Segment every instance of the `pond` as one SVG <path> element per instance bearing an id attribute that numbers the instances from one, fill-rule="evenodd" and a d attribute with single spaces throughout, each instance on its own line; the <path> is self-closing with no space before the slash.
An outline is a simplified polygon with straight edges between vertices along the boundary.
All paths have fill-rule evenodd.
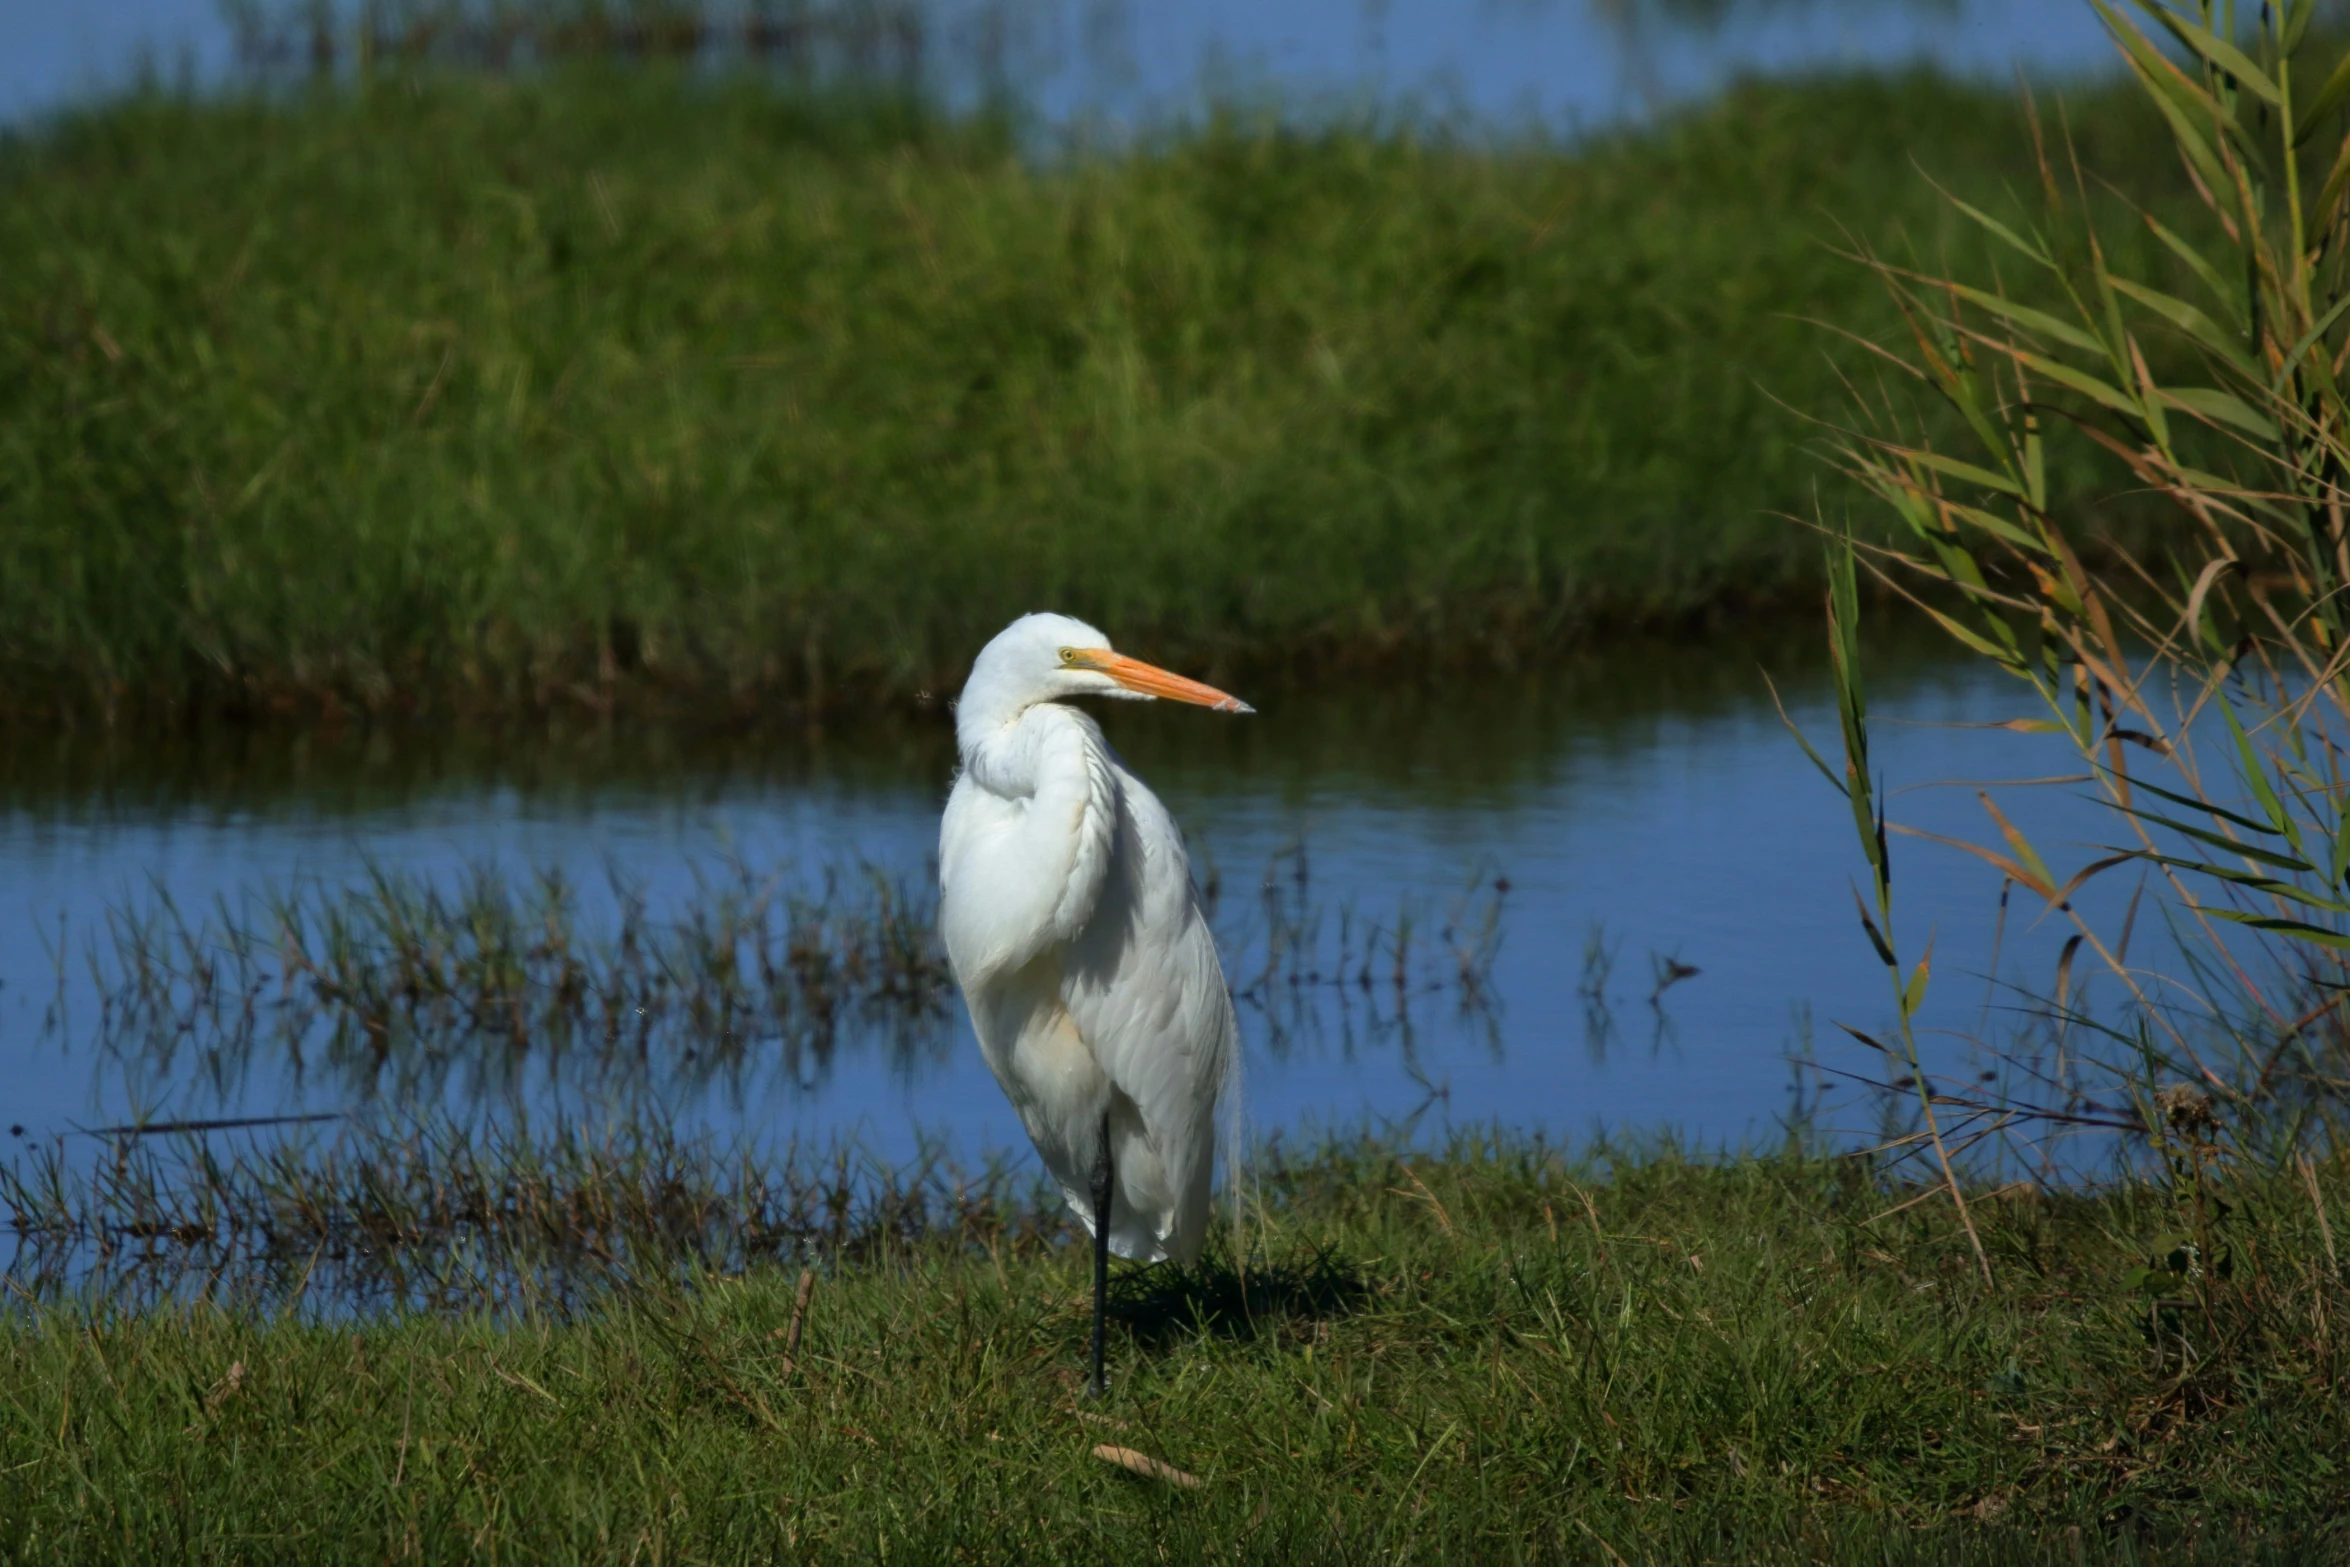
<path id="1" fill-rule="evenodd" d="M 1833 1071 L 1882 1072 L 1834 1023 L 1881 1029 L 1891 1013 L 1886 976 L 1854 914 L 1853 876 L 1866 876 L 1848 809 L 1786 732 L 1763 674 L 1773 673 L 1793 721 L 1833 755 L 1837 721 L 1811 629 L 1645 641 L 1527 673 L 1246 691 L 1261 710 L 1249 718 L 1120 703 L 1102 714 L 1111 738 L 1184 824 L 1242 1002 L 1249 1121 L 1257 1138 L 1363 1126 L 1424 1134 L 1487 1123 L 1572 1141 L 1609 1128 L 1721 1147 L 1769 1141 L 1826 1087 L 1830 1135 L 1865 1136 L 1869 1120 Z M 668 930 L 738 883 L 902 889 L 918 925 L 952 753 L 946 713 L 932 710 L 825 732 L 718 738 L 641 731 L 246 734 L 20 747 L 0 781 L 0 1121 L 37 1140 L 129 1121 L 440 1111 L 491 1119 L 636 1116 L 758 1144 L 849 1140 L 888 1160 L 928 1143 L 977 1161 L 1024 1146 L 955 1005 L 851 1016 L 813 1054 L 750 1024 L 721 1059 L 698 1023 L 619 1078 L 602 1057 L 503 1054 L 493 1029 L 438 1043 L 429 1072 L 395 1056 L 334 1057 L 315 1023 L 231 1040 L 218 1021 L 125 1020 L 121 953 L 126 917 L 176 906 L 194 941 L 160 946 L 179 965 L 241 920 L 279 941 L 268 900 L 304 886 L 330 906 L 377 869 L 447 888 L 486 866 L 516 882 L 556 869 L 581 890 L 577 921 L 609 937 L 633 898 L 643 930 Z M 2024 715 L 2028 693 L 1918 650 L 1887 649 L 1872 672 L 1876 751 L 1896 821 L 1996 842 L 1968 782 L 2063 774 L 2062 740 L 1979 726 Z M 1999 873 L 1953 848 L 1896 838 L 1897 933 L 1912 961 L 1935 941 L 1927 1026 L 1994 1041 L 2013 1035 L 2022 991 L 2046 992 L 2059 931 L 2018 905 L 2001 927 Z M 2062 783 L 2001 796 L 2061 871 L 2114 824 Z M 1393 933 L 1406 920 L 1416 932 L 1399 993 Z M 254 1004 L 265 1019 L 283 987 L 273 978 Z"/>
<path id="2" fill-rule="evenodd" d="M 925 60 L 934 75 L 959 54 L 988 53 L 1050 124 L 1151 122 L 1194 106 L 1204 89 L 1231 96 L 1276 92 L 1288 103 L 1340 106 L 1404 102 L 1489 125 L 1533 122 L 1566 133 L 1620 121 L 1716 89 L 1739 74 L 1932 61 L 1951 71 L 2003 80 L 2016 68 L 2064 75 L 2107 66 L 2113 53 L 2090 6 L 2033 0 L 1425 0 L 1290 0 L 1279 5 L 1197 0 L 1144 7 L 1093 0 L 946 0 L 920 8 L 943 42 Z M 142 60 L 165 74 L 219 81 L 233 66 L 233 35 L 219 0 L 90 0 L 76 5 L 0 0 L 0 123 L 40 114 L 127 83 Z"/>
<path id="3" fill-rule="evenodd" d="M 270 1159 L 277 1136 L 535 1138 L 550 1128 L 652 1127 L 714 1150 L 858 1149 L 880 1170 L 939 1153 L 970 1168 L 1031 1164 L 938 967 L 930 926 L 936 820 L 954 764 L 947 714 L 935 706 L 831 728 L 726 736 L 569 722 L 473 732 L 384 727 L 17 739 L 0 781 L 0 1123 L 18 1157 L 0 1171 L 127 1177 L 131 1144 L 211 1160 L 214 1137 Z M 1487 1126 L 1574 1143 L 1612 1132 L 1724 1148 L 1776 1141 L 1793 1125 L 1852 1146 L 1883 1131 L 1885 1062 L 1838 1026 L 1881 1032 L 1892 1009 L 1887 974 L 1855 916 L 1852 816 L 1788 733 L 1762 672 L 1771 671 L 1792 721 L 1832 751 L 1837 722 L 1812 625 L 1625 641 L 1535 670 L 1246 689 L 1255 717 L 1116 708 L 1109 733 L 1184 825 L 1243 1016 L 1247 1127 L 1259 1145 L 1364 1127 L 1405 1139 Z M 1004 39 L 1012 79 L 1049 131 L 1160 124 L 1215 95 L 1345 111 L 1403 105 L 1466 125 L 1561 134 L 1637 120 L 1744 74 L 1927 61 L 1963 74 L 2082 73 L 2110 57 L 2091 8 L 2006 0 L 1310 0 L 1279 6 L 973 0 L 930 8 L 947 42 Z M 1923 1022 L 1939 1067 L 1956 1073 L 2033 1027 L 2066 931 L 2004 901 L 1999 873 L 1955 848 L 1897 839 L 1898 945 L 1934 961 Z M 1901 822 L 1980 841 L 1990 830 L 1971 780 L 2062 778 L 2072 758 L 2048 739 L 1996 727 L 2027 712 L 2024 694 L 1930 649 L 1889 644 L 1875 654 L 1876 752 Z M 142 51 L 204 85 L 228 78 L 233 34 L 214 0 L 109 0 L 73 7 L 0 0 L 0 125 L 125 85 Z M 2066 866 L 2114 824 L 2063 781 L 2004 795 L 2021 828 Z M 217 1238 L 206 1214 L 163 1221 L 118 1179 L 102 1224 L 58 1219 L 59 1248 Z M 361 1176 L 421 1169 L 411 1144 L 367 1143 Z M 193 1122 L 188 1140 L 110 1133 Z M 259 1213 L 288 1192 L 247 1184 Z"/>

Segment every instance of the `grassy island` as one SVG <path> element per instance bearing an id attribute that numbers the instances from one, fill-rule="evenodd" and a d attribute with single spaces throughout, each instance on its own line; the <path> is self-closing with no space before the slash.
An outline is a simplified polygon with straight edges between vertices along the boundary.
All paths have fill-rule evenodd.
<path id="1" fill-rule="evenodd" d="M 1644 127 L 1579 139 L 1222 111 L 1109 150 L 1053 150 L 993 119 L 664 70 L 573 65 L 519 78 L 449 71 L 219 99 L 142 96 L 81 111 L 0 147 L 0 710 L 88 719 L 151 713 L 520 712 L 564 706 L 736 717 L 951 689 L 972 649 L 1012 614 L 1051 604 L 1090 616 L 1135 647 L 1210 675 L 1386 660 L 1524 658 L 1614 624 L 1689 621 L 1781 602 L 1818 582 L 1817 543 L 1789 518 L 1846 495 L 1816 447 L 1882 367 L 1841 333 L 1897 337 L 1893 307 L 1846 245 L 1983 272 L 1986 240 L 1927 180 L 2002 213 L 2034 199 L 2030 127 L 2017 93 L 1920 74 L 1752 84 Z M 2157 115 L 2119 85 L 2043 98 L 2099 176 L 2193 230 L 2201 219 Z M 2140 225 L 2116 219 L 2114 253 L 2157 275 L 2169 261 Z"/>

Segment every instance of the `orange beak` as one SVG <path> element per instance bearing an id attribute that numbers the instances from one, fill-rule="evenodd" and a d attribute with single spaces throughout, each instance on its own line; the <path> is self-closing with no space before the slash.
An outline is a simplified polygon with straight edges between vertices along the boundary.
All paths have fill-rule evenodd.
<path id="1" fill-rule="evenodd" d="M 1216 711 L 1235 713 L 1253 713 L 1252 706 L 1221 690 L 1108 649 L 1078 649 L 1067 656 L 1070 665 L 1106 674 L 1123 688 L 1147 696 L 1204 706 Z"/>

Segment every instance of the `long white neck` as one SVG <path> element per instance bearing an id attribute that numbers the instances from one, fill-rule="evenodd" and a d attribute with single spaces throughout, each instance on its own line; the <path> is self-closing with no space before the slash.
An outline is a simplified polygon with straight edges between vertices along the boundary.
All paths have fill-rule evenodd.
<path id="1" fill-rule="evenodd" d="M 1034 680 L 1021 678 L 983 653 L 954 705 L 958 745 L 967 766 L 976 751 L 999 746 L 1029 712 L 1050 703 L 1050 692 L 1040 691 Z"/>
<path id="2" fill-rule="evenodd" d="M 1054 701 L 1031 704 L 1010 721 L 976 725 L 968 702 L 957 714 L 963 768 L 968 781 L 1011 809 L 995 820 L 1003 839 L 990 861 L 1002 869 L 989 890 L 988 929 L 968 933 L 988 954 L 989 968 L 1017 967 L 1047 947 L 1072 939 L 1091 921 L 1116 849 L 1119 785 L 1113 755 L 1091 717 Z"/>

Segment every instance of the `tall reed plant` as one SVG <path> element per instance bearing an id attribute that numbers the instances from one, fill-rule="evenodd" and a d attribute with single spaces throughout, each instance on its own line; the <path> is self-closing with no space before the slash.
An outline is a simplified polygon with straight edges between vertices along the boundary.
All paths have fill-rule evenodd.
<path id="1" fill-rule="evenodd" d="M 2350 1069 L 2350 489 L 2350 112 L 2350 57 L 2310 0 L 2254 8 L 2203 0 L 2091 0 L 2109 27 L 2139 91 L 2161 116 L 2210 221 L 2190 233 L 2143 209 L 2133 217 L 2192 282 L 2170 285 L 2102 240 L 2125 197 L 2099 180 L 2061 115 L 2034 115 L 2038 221 L 2012 224 L 1954 196 L 1950 203 L 1996 244 L 1994 265 L 1933 268 L 1862 253 L 1906 321 L 1906 340 L 1878 353 L 1879 377 L 1853 387 L 1858 416 L 1837 447 L 1843 468 L 1897 526 L 1891 545 L 1832 543 L 1847 570 L 1856 558 L 1967 653 L 2013 678 L 2029 708 L 2007 727 L 2052 736 L 2078 761 L 2077 781 L 2108 809 L 2112 842 L 2066 855 L 2034 842 L 1986 788 L 1984 833 L 1958 844 L 2069 929 L 2045 1008 L 2062 1025 L 2104 1040 L 2127 1088 L 2128 1111 L 2099 1120 L 2149 1137 L 2200 1229 L 2181 1254 L 2215 1267 L 2214 1184 L 2233 1161 L 2333 1150 Z M 1923 1138 L 1948 1160 L 1953 1122 L 1974 1138 L 2080 1118 L 2056 1091 L 2026 1100 L 1928 1080 L 1907 1032 L 1914 1005 L 1899 974 L 1907 1069 L 1919 1088 Z M 1882 899 L 1869 933 L 1890 965 L 1886 833 L 1911 830 L 1870 815 L 1865 715 L 1851 658 L 1841 656 L 1849 792 Z M 2120 548 L 2100 524 L 2115 508 L 2152 502 L 2175 517 L 2158 550 Z M 2050 469 L 2086 454 L 2103 464 L 2104 482 L 2087 497 L 2055 494 Z M 2173 936 L 2157 971 L 2129 942 L 2155 908 Z M 2119 1006 L 2087 1008 L 2080 986 L 2100 971 L 2119 987 Z M 2140 890 L 2126 900 L 2087 897 L 2091 884 L 2136 875 Z M 1849 649 L 1850 592 L 1831 607 L 1838 648 Z M 1956 420 L 1921 424 L 1905 387 Z"/>

